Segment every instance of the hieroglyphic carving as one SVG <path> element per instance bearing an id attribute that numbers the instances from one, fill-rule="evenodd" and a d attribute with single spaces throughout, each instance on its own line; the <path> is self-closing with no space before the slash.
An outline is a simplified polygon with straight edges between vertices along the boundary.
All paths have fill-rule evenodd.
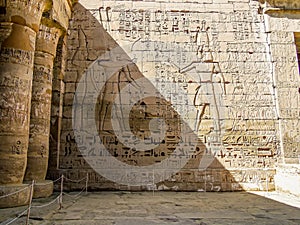
<path id="1" fill-rule="evenodd" d="M 5 62 L 12 63 L 16 63 L 25 65 L 32 66 L 33 56 L 34 53 L 32 52 L 24 51 L 19 49 L 3 48 L 2 47 L 1 54 L 2 60 Z"/>
<path id="2" fill-rule="evenodd" d="M 26 100 L 27 93 L 31 86 L 31 81 L 23 78 L 15 77 L 8 77 L 4 75 L 0 81 L 0 86 L 3 88 L 9 88 L 11 91 L 3 91 L 1 94 L 0 106 L 1 118 L 1 131 L 6 131 L 6 132 L 10 131 L 19 130 L 27 130 L 27 124 L 28 120 L 26 116 L 28 113 L 28 100 Z"/>
<path id="3" fill-rule="evenodd" d="M 23 146 L 21 141 L 19 140 L 18 140 L 15 145 L 13 145 L 11 149 L 13 155 L 14 154 L 18 154 L 16 155 L 24 154 L 25 148 L 24 150 L 24 146 Z"/>
<path id="4" fill-rule="evenodd" d="M 100 27 L 108 32 L 120 46 L 131 50 L 131 56 L 140 71 L 160 92 L 152 99 L 137 102 L 132 109 L 130 127 L 137 137 L 150 145 L 160 143 L 162 147 L 141 152 L 129 147 L 116 138 L 111 122 L 111 105 L 119 91 L 127 85 L 131 83 L 129 95 L 119 97 L 123 98 L 146 95 L 134 82 L 139 77 L 131 69 L 125 68 L 120 69 L 112 80 L 106 81 L 105 71 L 87 71 L 96 82 L 105 82 L 104 90 L 99 90 L 99 116 L 97 124 L 101 140 L 112 155 L 122 162 L 132 165 L 145 165 L 158 162 L 169 156 L 181 141 L 191 145 L 194 140 L 182 140 L 180 130 L 176 129 L 177 116 L 194 122 L 189 125 L 198 132 L 198 138 L 208 147 L 213 141 L 213 130 L 222 130 L 219 149 L 215 156 L 225 168 L 269 168 L 273 167 L 280 152 L 278 144 L 277 121 L 277 112 L 275 106 L 275 97 L 271 69 L 271 65 L 268 61 L 268 56 L 262 16 L 257 13 L 258 4 L 250 4 L 240 3 L 246 7 L 234 12 L 228 6 L 227 10 L 217 9 L 221 12 L 203 12 L 197 3 L 187 3 L 192 10 L 184 10 L 184 5 L 165 3 L 159 5 L 143 2 L 127 3 L 119 1 L 105 1 L 98 8 L 89 7 L 91 14 L 98 18 Z M 66 86 L 66 96 L 71 97 L 77 82 L 86 66 L 93 46 L 96 42 L 92 32 L 97 26 L 93 20 L 87 21 L 88 12 L 78 10 L 70 30 L 70 40 L 73 44 L 70 50 Z M 86 140 L 85 136 L 64 138 L 65 133 L 69 133 L 72 127 L 64 126 L 61 153 L 61 168 L 70 168 L 77 169 L 79 165 L 87 166 L 79 161 L 79 151 L 74 143 L 74 138 L 92 146 L 97 138 Z M 162 141 L 148 138 L 150 119 L 156 117 L 163 117 L 170 127 Z M 216 81 L 212 89 L 218 89 L 216 108 L 211 107 L 207 99 L 211 92 L 203 93 L 204 81 Z M 119 122 L 123 140 L 128 141 L 126 126 L 122 123 L 126 120 L 120 108 L 116 118 Z M 65 124 L 70 124 L 70 100 L 64 106 Z M 97 149 L 81 150 L 81 154 L 89 156 L 97 156 Z M 221 184 L 208 180 L 207 187 L 216 190 Z M 98 52 L 105 51 L 106 46 L 114 46 L 108 43 L 98 46 Z M 193 179 L 188 171 L 183 175 L 183 179 Z M 216 120 L 216 110 L 223 111 Z M 179 89 L 184 90 L 187 95 L 180 95 Z M 159 100 L 159 93 L 163 96 L 166 101 Z M 191 168 L 197 171 L 199 163 Z M 176 115 L 176 109 L 184 114 Z M 243 179 L 243 182 L 250 182 L 250 179 Z M 110 42 L 105 37 L 102 42 Z M 190 156 L 193 160 L 200 157 Z M 76 79 L 70 78 L 75 74 Z M 103 154 L 103 161 L 107 160 Z M 92 115 L 94 112 L 86 111 Z M 219 173 L 212 175 L 218 177 Z"/>

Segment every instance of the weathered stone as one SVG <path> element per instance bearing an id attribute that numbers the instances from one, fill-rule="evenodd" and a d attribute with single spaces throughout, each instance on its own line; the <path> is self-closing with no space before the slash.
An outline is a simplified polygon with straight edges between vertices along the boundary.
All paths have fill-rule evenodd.
<path id="1" fill-rule="evenodd" d="M 34 199 L 39 198 L 45 198 L 51 196 L 53 192 L 53 181 L 49 180 L 40 180 L 42 181 L 37 180 L 36 182 L 35 180 L 33 192 L 33 197 Z M 29 183 L 30 185 L 30 182 L 25 181 L 25 183 Z"/>
<path id="2" fill-rule="evenodd" d="M 57 54 L 57 52 L 62 50 L 57 47 L 60 40 L 60 47 L 64 39 L 60 38 L 63 30 L 67 28 L 66 20 L 70 15 L 70 11 L 71 3 L 68 1 L 63 1 L 61 2 L 54 2 L 53 7 L 46 13 L 50 13 L 48 18 L 43 18 L 37 38 L 37 44 L 35 56 L 35 65 L 33 85 L 33 92 L 31 118 L 31 127 L 27 169 L 25 176 L 25 180 L 43 180 L 45 177 L 47 172 L 49 152 L 49 142 L 55 138 L 58 139 L 59 134 L 53 135 L 50 136 L 50 124 L 54 127 L 56 123 L 51 118 L 52 85 L 55 85 L 53 89 L 61 91 L 61 82 L 57 78 L 58 73 L 62 73 L 56 68 L 61 67 L 64 71 L 64 57 L 61 53 Z M 42 189 L 36 189 L 34 197 L 41 197 L 45 195 L 49 195 L 51 187 L 48 191 L 43 192 Z M 58 110 L 63 106 L 59 99 Z M 54 58 L 56 69 L 53 69 Z M 58 116 L 61 116 L 62 112 L 58 112 Z M 54 84 L 51 83 L 54 79 Z M 56 56 L 61 59 L 55 58 Z M 59 87 L 55 84 L 59 84 Z"/>
<path id="3" fill-rule="evenodd" d="M 5 14 L 0 14 L 0 21 L 13 22 L 11 23 L 18 24 L 24 26 L 25 26 L 32 28 L 36 33 L 39 29 L 39 26 L 42 14 L 45 8 L 49 7 L 49 5 L 51 1 L 49 0 L 34 0 L 30 1 L 22 0 L 16 1 L 12 0 L 8 0 L 6 4 L 5 10 Z M 21 41 L 20 44 L 22 43 Z"/>
<path id="4" fill-rule="evenodd" d="M 275 188 L 295 194 L 299 192 L 288 183 L 284 187 L 284 176 L 297 180 L 300 174 L 294 169 L 288 171 L 277 163 L 299 164 L 300 146 L 299 119 L 300 97 L 299 93 L 300 19 L 299 2 L 290 0 L 230 1 L 225 0 L 185 1 L 103 1 L 100 6 L 97 1 L 83 0 L 72 9 L 74 1 L 28 1 L 0 1 L 0 38 L 1 44 L 0 75 L 1 103 L 0 134 L 0 174 L 2 178 L 0 185 L 21 184 L 27 162 L 25 181 L 37 180 L 44 185 L 49 161 L 48 176 L 55 179 L 62 173 L 73 180 L 82 179 L 88 172 L 90 188 L 96 189 L 216 191 L 263 190 L 271 191 Z M 35 196 L 45 196 L 51 193 L 51 184 L 44 188 L 40 185 L 36 188 Z M 69 190 L 82 188 L 82 184 L 66 185 Z M 168 174 L 180 164 L 180 170 Z M 145 179 L 148 183 L 140 184 Z M 116 180 L 122 174 L 122 179 Z M 31 116 L 29 125 L 29 111 Z"/>
<path id="5" fill-rule="evenodd" d="M 31 97 L 31 88 L 33 60 L 33 54 L 35 46 L 35 42 L 34 41 L 36 34 L 31 28 L 21 25 L 11 23 L 9 27 L 6 22 L 6 30 L 9 34 L 7 37 L 1 44 L 0 69 L 1 73 L 0 77 L 1 83 L 1 106 L 0 131 L 1 143 L 0 141 L 1 167 L 0 173 L 2 178 L 0 182 L 2 184 L 18 184 L 22 183 L 27 159 L 28 136 L 29 126 L 30 101 Z"/>
<path id="6" fill-rule="evenodd" d="M 272 7 L 281 9 L 290 10 L 299 10 L 300 8 L 300 3 L 298 1 L 292 0 L 260 0 L 260 2 L 265 3 L 266 3 Z"/>
<path id="7" fill-rule="evenodd" d="M 47 197 L 51 195 L 52 193 L 53 184 L 42 184 L 46 176 L 48 167 L 49 151 L 50 123 L 52 91 L 53 68 L 53 64 L 56 53 L 57 45 L 59 38 L 62 33 L 61 30 L 55 27 L 48 27 L 41 23 L 40 29 L 37 35 L 37 43 L 35 55 L 33 78 L 32 97 L 31 105 L 32 103 L 30 122 L 29 142 L 27 158 L 27 166 L 24 180 L 27 181 L 33 180 L 42 182 L 36 184 L 34 191 L 34 198 Z"/>
<path id="8" fill-rule="evenodd" d="M 1 196 L 7 196 L 3 198 L 2 198 L 0 202 L 0 208 L 4 208 L 20 206 L 27 205 L 29 202 L 30 198 L 31 186 L 27 184 L 22 184 L 16 185 L 18 184 L 14 184 L 12 185 L 0 185 L 0 190 Z"/>
<path id="9" fill-rule="evenodd" d="M 1 82 L 1 101 L 2 107 L 0 126 L 0 133 L 1 139 L 0 150 L 1 168 L 0 173 L 2 178 L 0 183 L 7 186 L 7 193 L 11 187 L 12 191 L 19 187 L 23 180 L 27 162 L 27 155 L 31 100 L 33 68 L 36 34 L 39 27 L 41 17 L 44 10 L 49 2 L 45 1 L 6 1 L 4 9 L 5 13 L 1 12 L 0 19 L 2 32 L 6 34 L 1 36 L 1 56 L 0 60 Z M 28 199 L 28 194 L 25 197 L 20 195 L 20 202 L 16 201 L 17 196 L 12 196 L 11 203 L 7 202 L 7 206 L 23 205 Z"/>

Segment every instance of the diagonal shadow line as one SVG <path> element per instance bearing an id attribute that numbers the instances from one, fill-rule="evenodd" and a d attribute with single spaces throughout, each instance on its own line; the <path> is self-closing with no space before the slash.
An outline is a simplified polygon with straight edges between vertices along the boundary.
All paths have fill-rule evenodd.
<path id="1" fill-rule="evenodd" d="M 116 97 L 116 93 L 121 91 L 124 85 L 128 83 L 133 83 L 139 78 L 144 77 L 136 65 L 132 62 L 126 70 L 114 74 L 106 83 L 103 89 L 99 90 L 99 96 L 96 111 L 96 117 L 99 135 L 102 141 L 111 154 L 116 157 L 120 161 L 129 165 L 152 165 L 167 158 L 171 154 L 172 150 L 168 149 L 168 142 L 162 143 L 160 147 L 149 152 L 145 153 L 136 153 L 134 149 L 128 149 L 116 139 L 111 123 L 111 118 L 106 119 L 101 118 L 102 114 L 110 115 L 112 104 Z M 69 48 L 69 61 L 67 70 L 78 75 L 73 81 L 77 84 L 81 77 L 98 56 L 106 53 L 111 49 L 119 47 L 117 43 L 87 9 L 84 8 L 81 4 L 77 3 L 74 8 L 73 23 L 69 26 L 72 31 L 69 40 L 69 46 L 77 45 L 76 49 Z M 198 139 L 194 153 L 188 156 L 189 160 L 183 168 L 169 179 L 162 181 L 157 184 L 158 189 L 167 190 L 199 190 L 216 191 L 220 190 L 224 191 L 243 190 L 243 188 L 227 169 L 214 157 L 209 166 L 204 170 L 199 170 L 199 165 L 201 161 L 206 154 L 207 149 L 204 143 Z M 70 178 L 75 178 L 82 174 L 82 170 L 87 171 L 92 174 L 90 181 L 91 185 L 95 190 L 108 189 L 126 189 L 129 187 L 111 183 L 93 170 L 83 158 L 75 139 L 72 127 L 70 124 L 63 126 L 63 131 L 67 131 L 73 138 L 65 141 L 60 150 L 60 160 L 59 171 L 54 168 L 49 168 L 49 176 L 52 176 L 63 171 L 69 173 Z M 160 98 L 160 105 L 164 105 L 167 111 L 174 115 L 170 120 L 170 124 L 169 128 L 174 132 L 178 127 L 178 119 L 181 116 L 171 107 L 172 103 Z M 155 105 L 147 104 L 151 106 L 143 113 L 147 116 L 140 121 L 145 126 L 149 125 L 154 113 L 150 111 L 156 110 Z M 180 142 L 180 135 L 175 136 L 172 145 L 175 146 Z M 131 123 L 131 130 L 137 134 L 140 130 Z M 69 153 L 63 154 L 67 145 L 71 149 Z M 134 107 L 137 109 L 143 104 L 139 101 Z M 131 118 L 136 118 L 136 113 L 134 111 L 130 114 Z M 150 103 L 156 99 L 151 98 L 144 100 Z M 116 88 L 113 84 L 118 84 L 123 84 Z M 124 50 L 124 55 L 127 55 L 129 61 L 131 60 Z M 106 93 L 110 93 L 109 97 L 105 97 Z M 105 139 L 109 139 L 114 140 L 106 142 Z M 163 155 L 161 153 L 167 148 Z M 69 188 L 76 189 L 76 186 Z M 127 80 L 132 78 L 132 82 Z M 188 131 L 192 132 L 191 127 Z M 152 85 L 150 81 L 148 85 Z M 123 153 L 127 150 L 127 154 Z M 77 33 L 77 40 L 75 30 Z"/>

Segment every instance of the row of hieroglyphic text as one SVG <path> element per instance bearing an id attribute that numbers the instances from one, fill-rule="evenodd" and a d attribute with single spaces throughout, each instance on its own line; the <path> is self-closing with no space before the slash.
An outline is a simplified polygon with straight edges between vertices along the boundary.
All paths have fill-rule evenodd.
<path id="1" fill-rule="evenodd" d="M 225 78 L 226 88 L 226 95 L 217 92 L 217 98 L 222 99 L 219 108 L 225 114 L 220 117 L 223 128 L 229 131 L 224 134 L 222 151 L 218 157 L 230 159 L 226 166 L 266 167 L 273 164 L 277 153 L 277 141 L 275 129 L 278 124 L 272 121 L 277 119 L 275 107 L 270 64 L 268 62 L 265 46 L 266 37 L 263 31 L 263 17 L 256 12 L 257 3 L 251 3 L 251 10 L 247 8 L 235 11 L 221 11 L 217 13 L 210 12 L 196 11 L 192 4 L 187 8 L 191 10 L 183 10 L 178 3 L 174 9 L 168 7 L 168 3 L 163 3 L 157 6 L 149 3 L 148 7 L 141 7 L 138 3 L 134 6 L 124 3 L 114 3 L 107 1 L 98 10 L 92 10 L 94 15 L 98 18 L 103 26 L 121 46 L 131 46 L 130 53 L 144 75 L 153 82 L 155 86 L 167 100 L 171 101 L 175 109 L 178 104 L 180 110 L 189 112 L 181 115 L 190 120 L 192 124 L 196 122 L 196 109 L 191 110 L 197 87 L 196 77 L 202 78 L 194 70 L 189 73 L 180 73 L 181 69 L 193 62 L 203 63 L 197 54 L 202 45 L 206 45 L 204 51 L 211 52 Z M 200 139 L 207 142 L 207 135 L 214 126 L 212 108 L 208 106 L 203 112 L 203 119 L 200 126 Z M 237 141 L 241 158 L 239 163 L 233 156 L 232 149 L 237 150 L 234 141 Z M 183 89 L 185 93 L 185 99 L 178 95 L 178 88 Z M 207 94 L 201 92 L 197 98 L 206 100 Z M 203 28 L 203 21 L 207 23 Z M 240 140 L 244 140 L 242 146 Z"/>
<path id="2" fill-rule="evenodd" d="M 97 82 L 106 82 L 99 108 L 99 130 L 101 141 L 110 154 L 128 165 L 147 165 L 157 163 L 170 156 L 173 150 L 182 142 L 192 146 L 194 140 L 183 140 L 178 124 L 182 122 L 178 118 L 187 121 L 192 130 L 199 128 L 195 133 L 208 150 L 214 137 L 213 134 L 222 134 L 220 149 L 215 155 L 225 168 L 243 168 L 272 167 L 278 154 L 277 145 L 273 85 L 270 73 L 271 69 L 265 48 L 266 37 L 263 31 L 263 20 L 257 13 L 257 5 L 242 3 L 245 7 L 235 11 L 229 10 L 233 3 L 224 3 L 224 9 L 205 11 L 195 3 L 176 4 L 145 2 L 104 1 L 96 7 L 90 8 L 92 13 L 98 19 L 99 23 L 118 44 L 125 49 L 142 73 L 156 89 L 158 94 L 153 92 L 151 98 L 142 98 L 147 93 L 136 85 L 134 71 L 122 68 L 113 80 L 106 81 L 106 74 L 101 74 L 100 78 L 96 78 Z M 70 96 L 81 74 L 72 67 L 83 67 L 90 61 L 95 60 L 94 53 L 104 49 L 101 45 L 107 41 L 102 34 L 95 36 L 95 20 L 85 21 L 79 18 L 71 27 L 70 40 L 69 72 L 72 76 L 67 73 L 66 88 L 66 96 Z M 86 162 L 76 147 L 75 138 L 70 128 L 71 105 L 65 105 L 65 129 L 62 134 L 61 168 L 87 168 Z M 116 98 L 117 92 L 130 83 L 132 88 L 120 98 L 141 97 L 141 101 L 136 102 L 129 116 L 122 115 L 121 110 L 117 111 L 123 143 L 115 136 L 111 121 L 111 104 Z M 130 120 L 130 130 L 136 135 L 136 139 L 142 140 L 149 146 L 160 142 L 161 148 L 140 151 L 126 146 L 128 130 L 123 130 L 125 120 Z M 162 140 L 150 139 L 149 127 L 154 116 L 163 118 L 168 128 Z M 100 152 L 96 149 L 80 149 L 83 154 L 93 158 Z M 84 133 L 80 138 L 91 146 L 96 142 L 96 138 L 86 139 Z M 194 159 L 194 164 L 185 170 L 197 170 L 199 163 Z M 99 75 L 102 71 L 90 70 L 89 74 Z M 187 171 L 179 181 L 187 180 Z M 106 155 L 101 155 L 103 162 L 108 160 Z M 161 123 L 156 128 L 166 128 Z M 201 155 L 206 151 L 198 148 Z M 172 167 L 172 161 L 165 169 Z M 113 170 L 113 165 L 106 168 Z M 159 100 L 163 95 L 164 101 Z"/>

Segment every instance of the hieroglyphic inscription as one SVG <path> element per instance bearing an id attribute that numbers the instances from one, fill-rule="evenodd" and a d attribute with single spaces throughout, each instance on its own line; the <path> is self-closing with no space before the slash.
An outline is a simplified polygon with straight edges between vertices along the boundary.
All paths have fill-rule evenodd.
<path id="1" fill-rule="evenodd" d="M 263 17 L 257 13 L 257 4 L 245 3 L 245 8 L 235 12 L 224 8 L 217 12 L 200 12 L 201 3 L 187 3 L 181 4 L 141 2 L 104 1 L 99 7 L 89 7 L 91 15 L 98 19 L 100 28 L 105 30 L 120 46 L 130 50 L 128 54 L 141 72 L 158 91 L 149 99 L 142 97 L 147 94 L 135 83 L 138 78 L 137 71 L 123 67 L 119 70 L 112 80 L 106 80 L 105 70 L 92 70 L 88 71 L 94 82 L 105 83 L 98 100 L 98 129 L 101 141 L 113 156 L 124 163 L 137 166 L 157 163 L 170 156 L 179 143 L 194 144 L 194 140 L 183 140 L 178 124 L 183 120 L 194 130 L 204 147 L 199 147 L 195 155 L 190 156 L 193 163 L 181 174 L 173 179 L 191 182 L 197 182 L 193 171 L 197 171 L 201 154 L 211 153 L 213 149 L 218 149 L 214 155 L 219 161 L 220 171 L 206 176 L 201 182 L 207 181 L 207 188 L 215 191 L 228 187 L 222 184 L 222 168 L 269 168 L 273 167 L 280 152 L 278 148 L 277 115 L 271 70 L 271 65 L 267 62 L 266 37 L 263 31 Z M 92 45 L 101 49 L 91 31 L 98 26 L 93 19 L 86 21 L 89 13 L 76 11 L 78 18 L 73 21 L 70 31 L 70 41 L 76 45 L 70 48 L 69 73 L 77 74 L 90 58 L 89 54 L 93 51 Z M 73 137 L 70 132 L 71 128 L 67 126 L 63 132 L 61 168 L 76 168 L 88 166 L 82 161 L 76 148 L 75 139 L 94 146 L 97 138 Z M 133 100 L 136 95 L 142 98 L 139 102 L 128 102 L 135 105 L 127 118 L 123 113 L 119 108 L 115 119 L 119 121 L 123 142 L 115 136 L 115 130 L 111 123 L 112 102 L 128 98 Z M 143 152 L 126 145 L 130 142 L 124 121 L 129 119 L 130 129 L 136 136 L 136 140 L 143 140 L 147 145 L 160 144 L 161 148 L 151 148 Z M 160 139 L 151 139 L 149 128 L 154 117 L 164 118 L 164 123 L 155 124 L 158 130 L 167 128 L 165 135 Z M 66 84 L 67 96 L 72 95 L 79 77 L 73 80 L 68 77 Z M 90 157 L 99 155 L 98 149 L 80 150 L 82 154 Z M 120 97 L 116 97 L 118 93 L 130 83 L 131 87 Z M 65 116 L 69 117 L 70 105 L 65 105 Z M 243 182 L 248 183 L 257 178 L 242 178 Z M 102 160 L 106 162 L 106 155 L 102 155 Z M 240 188 L 232 184 L 231 188 Z M 93 110 L 86 113 L 94 114 Z M 69 123 L 66 117 L 65 124 Z M 88 118 L 87 114 L 82 118 Z M 219 141 L 219 145 L 213 145 Z M 172 161 L 168 166 L 172 167 Z"/>
<path id="2" fill-rule="evenodd" d="M 25 99 L 28 95 L 28 91 L 31 90 L 31 81 L 20 77 L 15 77 L 8 74 L 3 74 L 0 80 L 0 87 L 2 88 L 0 108 L 1 118 L 2 123 L 1 124 L 1 130 L 15 130 L 16 128 L 19 130 L 26 129 L 27 121 L 28 123 L 27 117 L 29 106 L 29 102 Z"/>
<path id="3" fill-rule="evenodd" d="M 33 62 L 33 57 L 34 53 L 18 49 L 6 48 L 2 48 L 1 51 L 2 62 L 16 63 L 24 65 L 32 66 Z"/>

